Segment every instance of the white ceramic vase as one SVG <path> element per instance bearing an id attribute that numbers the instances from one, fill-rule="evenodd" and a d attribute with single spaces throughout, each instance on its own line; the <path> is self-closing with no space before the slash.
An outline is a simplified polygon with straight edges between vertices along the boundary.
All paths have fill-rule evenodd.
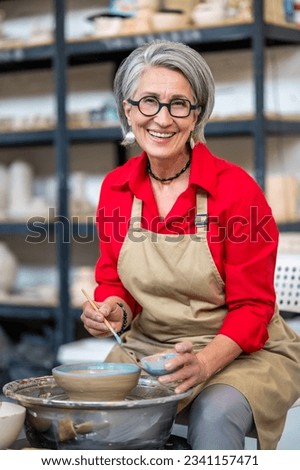
<path id="1" fill-rule="evenodd" d="M 32 201 L 32 196 L 33 174 L 31 166 L 27 163 L 22 161 L 15 161 L 10 165 L 9 170 L 9 181 L 8 202 L 8 206 L 9 216 L 12 218 L 26 218 L 26 215 Z"/>

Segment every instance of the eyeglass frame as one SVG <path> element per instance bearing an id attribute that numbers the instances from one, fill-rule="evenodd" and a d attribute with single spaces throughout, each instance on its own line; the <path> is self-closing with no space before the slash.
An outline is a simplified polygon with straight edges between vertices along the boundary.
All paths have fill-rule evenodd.
<path id="1" fill-rule="evenodd" d="M 129 103 L 134 106 L 137 106 L 139 110 L 144 116 L 148 117 L 152 117 L 157 115 L 164 106 L 167 107 L 169 113 L 172 117 L 177 118 L 185 118 L 189 116 L 192 110 L 195 110 L 203 107 L 199 104 L 192 104 L 188 99 L 182 98 L 176 98 L 172 99 L 169 103 L 160 102 L 156 97 L 149 95 L 143 97 L 138 100 L 127 99 L 128 103 Z M 177 100 L 181 100 L 189 103 L 190 107 L 189 112 L 186 116 L 174 116 L 171 112 L 171 108 L 172 102 Z M 141 111 L 140 106 L 140 102 L 147 98 L 151 98 L 157 101 L 158 105 L 158 111 L 153 114 L 146 114 Z"/>

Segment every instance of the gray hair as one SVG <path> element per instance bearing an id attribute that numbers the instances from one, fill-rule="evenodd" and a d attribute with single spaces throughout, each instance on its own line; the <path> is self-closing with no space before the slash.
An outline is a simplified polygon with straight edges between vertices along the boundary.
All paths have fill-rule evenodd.
<path id="1" fill-rule="evenodd" d="M 124 146 L 129 145 L 126 136 L 130 129 L 123 107 L 123 100 L 132 99 L 135 92 L 138 86 L 139 79 L 146 68 L 150 66 L 159 66 L 179 71 L 183 74 L 190 84 L 193 92 L 194 98 L 201 106 L 201 110 L 195 127 L 193 133 L 193 138 L 195 142 L 205 142 L 204 132 L 204 128 L 213 110 L 215 87 L 214 80 L 210 69 L 203 57 L 195 50 L 185 44 L 177 42 L 158 40 L 144 44 L 133 51 L 120 65 L 115 76 L 114 83 L 114 92 L 117 104 L 117 108 L 124 139 L 122 143 Z"/>

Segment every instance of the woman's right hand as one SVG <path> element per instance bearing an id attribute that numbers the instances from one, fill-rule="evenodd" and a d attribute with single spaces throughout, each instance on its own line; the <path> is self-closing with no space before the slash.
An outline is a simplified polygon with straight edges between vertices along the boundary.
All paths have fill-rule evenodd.
<path id="1" fill-rule="evenodd" d="M 80 317 L 84 325 L 84 327 L 92 336 L 99 337 L 107 337 L 112 336 L 111 332 L 108 329 L 104 322 L 104 317 L 110 322 L 113 329 L 117 332 L 121 329 L 123 316 L 121 310 L 116 303 L 112 303 L 105 301 L 97 304 L 99 308 L 96 312 L 87 300 L 83 305 L 83 311 Z"/>

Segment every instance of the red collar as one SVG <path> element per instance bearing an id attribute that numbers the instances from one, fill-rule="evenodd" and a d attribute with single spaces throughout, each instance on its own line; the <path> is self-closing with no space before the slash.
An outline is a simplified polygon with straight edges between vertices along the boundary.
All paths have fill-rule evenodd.
<path id="1" fill-rule="evenodd" d="M 195 185 L 203 189 L 215 197 L 217 193 L 217 183 L 219 167 L 217 163 L 219 159 L 213 155 L 205 145 L 199 142 L 194 148 L 192 152 L 192 156 L 189 185 Z M 149 185 L 150 183 L 146 168 L 147 156 L 145 152 L 142 152 L 139 156 L 130 158 L 126 163 L 114 171 L 115 175 L 113 186 L 117 186 L 119 187 L 128 185 L 133 193 L 138 197 L 142 196 L 146 188 L 149 189 Z"/>

